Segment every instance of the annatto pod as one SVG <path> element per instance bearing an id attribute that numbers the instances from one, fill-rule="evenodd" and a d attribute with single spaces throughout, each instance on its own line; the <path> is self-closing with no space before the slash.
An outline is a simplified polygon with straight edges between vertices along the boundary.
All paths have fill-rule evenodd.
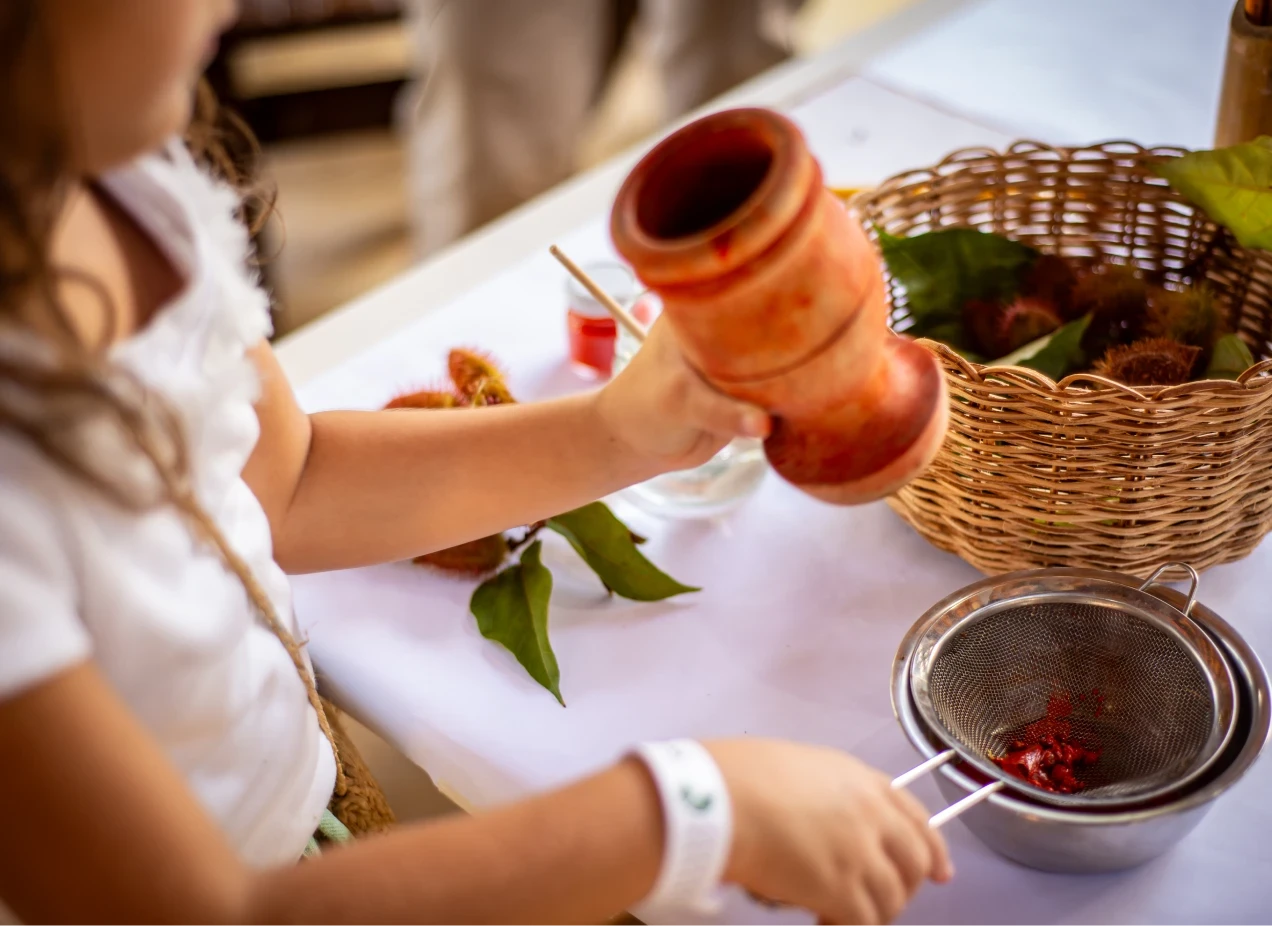
<path id="1" fill-rule="evenodd" d="M 878 257 L 867 236 L 823 183 L 821 171 L 795 124 L 773 111 L 751 108 L 714 113 L 682 128 L 657 145 L 631 172 L 617 195 L 610 227 L 616 248 L 663 301 L 664 313 L 689 361 L 719 390 L 768 410 L 776 419 L 765 453 L 778 474 L 815 497 L 835 504 L 858 504 L 889 495 L 929 465 L 945 436 L 948 413 L 945 381 L 933 354 L 888 330 L 885 286 Z"/>

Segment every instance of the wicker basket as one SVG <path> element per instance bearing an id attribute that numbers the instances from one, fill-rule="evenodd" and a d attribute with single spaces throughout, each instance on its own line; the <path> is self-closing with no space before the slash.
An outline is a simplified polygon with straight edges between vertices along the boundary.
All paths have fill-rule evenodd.
<path id="1" fill-rule="evenodd" d="M 1231 323 L 1261 361 L 1235 381 L 1204 381 L 1171 387 L 1131 388 L 1091 374 L 1072 375 L 1058 384 L 1030 369 L 971 364 L 943 345 L 925 340 L 945 369 L 951 393 L 950 435 L 931 469 L 889 500 L 893 508 L 935 546 L 957 554 L 987 574 L 1045 566 L 1093 566 L 1144 576 L 1163 563 L 1182 560 L 1200 568 L 1246 557 L 1272 527 L 1272 359 L 1272 259 L 1272 254 L 1244 249 L 1147 169 L 1152 162 L 1185 153 L 1177 148 L 1146 149 L 1125 141 L 1067 150 L 1021 141 L 1002 153 L 980 148 L 956 152 L 933 168 L 906 172 L 854 197 L 849 204 L 871 233 L 875 226 L 902 236 L 958 225 L 1002 233 L 1048 252 L 1134 264 L 1184 283 L 1208 280 L 1229 312 Z M 894 328 L 902 332 L 909 322 L 904 292 L 890 279 Z"/>

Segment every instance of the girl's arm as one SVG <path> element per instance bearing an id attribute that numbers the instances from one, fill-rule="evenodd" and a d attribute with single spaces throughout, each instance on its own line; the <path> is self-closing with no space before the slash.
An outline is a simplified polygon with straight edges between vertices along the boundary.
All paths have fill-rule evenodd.
<path id="1" fill-rule="evenodd" d="M 646 896 L 661 866 L 662 825 L 657 793 L 642 767 L 629 760 L 556 792 L 485 814 L 411 826 L 326 852 L 316 860 L 260 872 L 245 867 L 166 757 L 91 664 L 86 662 L 0 703 L 0 794 L 5 794 L 4 839 L 0 841 L 0 900 L 24 922 L 601 922 Z M 832 922 L 883 922 L 892 918 L 926 879 L 947 880 L 951 873 L 943 844 L 912 797 L 892 789 L 884 776 L 835 751 L 748 739 L 711 745 L 732 796 L 734 835 L 725 879 L 769 898 L 805 906 Z"/>
<path id="2" fill-rule="evenodd" d="M 472 410 L 302 413 L 271 349 L 265 344 L 253 352 L 263 376 L 263 392 L 257 407 L 262 436 L 244 474 L 270 517 L 277 560 L 289 573 L 328 570 L 405 559 L 562 513 L 663 471 L 702 463 L 734 436 L 766 434 L 768 416 L 712 391 L 683 361 L 668 334 L 657 325 L 646 344 L 621 376 L 599 392 L 539 403 Z"/>
<path id="3" fill-rule="evenodd" d="M 641 766 L 629 761 L 555 793 L 474 818 L 460 815 L 426 826 L 410 826 L 284 869 L 254 871 L 244 867 L 163 754 L 91 666 L 86 663 L 0 706 L 0 774 L 0 789 L 5 795 L 5 839 L 0 842 L 0 898 L 25 922 L 518 922 L 601 921 L 639 900 L 653 885 L 662 852 L 661 816 L 655 789 Z"/>

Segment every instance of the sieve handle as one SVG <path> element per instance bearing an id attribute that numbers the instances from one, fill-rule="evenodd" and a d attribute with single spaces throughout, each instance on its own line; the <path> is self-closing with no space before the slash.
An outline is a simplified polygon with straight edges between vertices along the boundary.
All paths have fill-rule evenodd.
<path id="1" fill-rule="evenodd" d="M 973 792 L 929 818 L 929 828 L 937 829 L 983 801 L 1006 786 L 1002 781 L 995 781 Z"/>
<path id="2" fill-rule="evenodd" d="M 929 828 L 936 829 L 956 818 L 972 807 L 980 803 L 1004 787 L 1004 781 L 995 781 L 970 794 L 929 818 Z M 941 752 L 892 780 L 891 785 L 894 790 L 906 787 L 924 775 L 944 765 L 957 756 L 956 750 L 951 748 Z"/>
<path id="3" fill-rule="evenodd" d="M 1199 583 L 1199 575 L 1196 569 L 1188 564 L 1180 562 L 1171 562 L 1163 565 L 1153 572 L 1151 576 L 1139 587 L 1139 591 L 1145 591 L 1158 582 L 1163 574 L 1172 569 L 1182 569 L 1189 573 L 1191 581 L 1187 602 L 1183 612 L 1186 617 L 1191 617 L 1191 611 L 1196 603 Z"/>
<path id="4" fill-rule="evenodd" d="M 894 789 L 900 789 L 906 787 L 929 772 L 942 766 L 955 757 L 957 751 L 951 748 L 944 751 L 926 760 L 919 765 L 893 779 L 890 786 Z"/>

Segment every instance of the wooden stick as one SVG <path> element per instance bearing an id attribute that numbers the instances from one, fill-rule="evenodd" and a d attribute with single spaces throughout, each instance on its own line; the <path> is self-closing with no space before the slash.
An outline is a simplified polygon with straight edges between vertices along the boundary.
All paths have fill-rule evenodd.
<path id="1" fill-rule="evenodd" d="M 621 324 L 634 338 L 643 343 L 648 333 L 642 324 L 615 300 L 598 286 L 592 278 L 559 249 L 556 245 L 552 245 L 548 250 L 567 270 L 597 301 L 601 303 L 617 322 Z"/>

